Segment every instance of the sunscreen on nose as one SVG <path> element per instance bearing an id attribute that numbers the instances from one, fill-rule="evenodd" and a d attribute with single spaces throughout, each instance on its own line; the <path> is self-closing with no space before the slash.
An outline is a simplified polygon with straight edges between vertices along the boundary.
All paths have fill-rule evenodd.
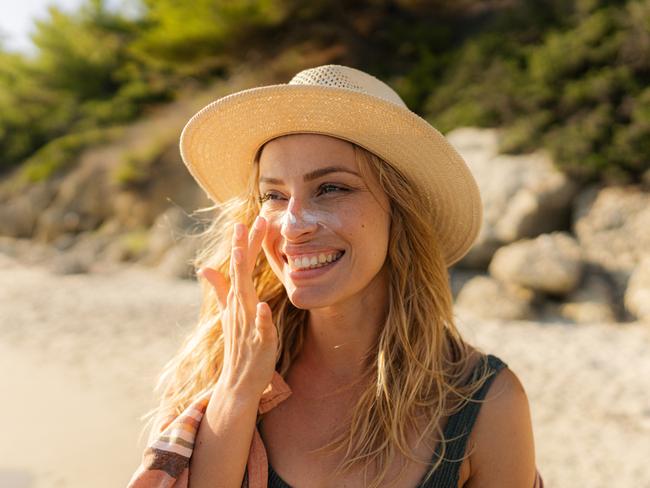
<path id="1" fill-rule="evenodd" d="M 296 216 L 290 211 L 292 210 L 287 209 L 287 210 L 284 214 L 282 221 L 282 225 L 285 226 L 289 224 L 294 224 L 298 221 L 297 220 Z"/>
<path id="2" fill-rule="evenodd" d="M 301 216 L 303 221 L 310 224 L 319 224 L 320 217 L 319 216 L 316 212 L 310 212 L 307 210 L 303 210 Z"/>

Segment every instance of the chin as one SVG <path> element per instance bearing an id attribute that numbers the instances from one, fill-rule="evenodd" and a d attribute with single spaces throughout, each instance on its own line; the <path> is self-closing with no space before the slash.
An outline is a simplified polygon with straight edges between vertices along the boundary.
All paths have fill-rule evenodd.
<path id="1" fill-rule="evenodd" d="M 307 290 L 308 289 L 293 288 L 291 291 L 285 288 L 289 299 L 294 306 L 299 309 L 307 310 L 327 307 L 335 303 L 335 299 L 328 294 L 313 289 Z"/>

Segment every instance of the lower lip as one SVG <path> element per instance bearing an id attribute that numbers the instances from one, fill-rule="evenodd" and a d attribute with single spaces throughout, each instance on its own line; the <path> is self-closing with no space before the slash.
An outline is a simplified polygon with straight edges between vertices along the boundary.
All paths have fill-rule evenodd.
<path id="1" fill-rule="evenodd" d="M 326 273 L 337 265 L 343 258 L 345 254 L 343 254 L 338 260 L 331 263 L 327 265 L 318 268 L 302 270 L 289 270 L 289 277 L 293 280 L 305 279 L 318 277 Z M 285 265 L 289 266 L 288 264 Z"/>

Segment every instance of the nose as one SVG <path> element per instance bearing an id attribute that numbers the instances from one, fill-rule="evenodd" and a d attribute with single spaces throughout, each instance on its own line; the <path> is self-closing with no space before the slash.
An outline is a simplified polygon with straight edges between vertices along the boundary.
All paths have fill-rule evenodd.
<path id="1" fill-rule="evenodd" d="M 282 219 L 281 234 L 288 240 L 297 240 L 304 235 L 308 235 L 317 229 L 318 223 L 308 215 L 307 216 L 302 204 L 297 201 L 294 197 L 291 197 L 285 211 Z"/>

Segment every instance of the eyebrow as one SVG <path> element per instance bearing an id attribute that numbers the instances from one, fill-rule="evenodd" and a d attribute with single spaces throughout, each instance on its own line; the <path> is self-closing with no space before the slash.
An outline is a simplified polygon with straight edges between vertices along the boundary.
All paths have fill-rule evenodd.
<path id="1" fill-rule="evenodd" d="M 311 181 L 328 174 L 338 172 L 343 172 L 355 175 L 358 177 L 362 177 L 357 173 L 344 167 L 336 166 L 331 166 L 327 167 L 324 167 L 308 173 L 303 176 L 303 181 L 306 182 Z M 281 179 L 265 177 L 261 176 L 259 180 L 260 183 L 282 184 L 284 183 Z"/>

